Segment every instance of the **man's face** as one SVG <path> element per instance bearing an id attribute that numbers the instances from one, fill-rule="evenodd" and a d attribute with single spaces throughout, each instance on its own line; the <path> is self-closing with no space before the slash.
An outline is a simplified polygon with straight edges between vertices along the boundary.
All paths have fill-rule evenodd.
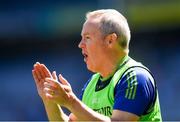
<path id="1" fill-rule="evenodd" d="M 104 48 L 103 37 L 99 29 L 99 25 L 95 22 L 92 20 L 88 20 L 84 23 L 81 34 L 82 38 L 82 39 L 79 44 L 79 48 L 83 49 L 82 50 L 82 53 L 84 57 L 84 61 L 86 62 L 87 66 L 88 69 L 93 72 L 97 72 L 101 69 L 105 55 L 104 52 Z"/>

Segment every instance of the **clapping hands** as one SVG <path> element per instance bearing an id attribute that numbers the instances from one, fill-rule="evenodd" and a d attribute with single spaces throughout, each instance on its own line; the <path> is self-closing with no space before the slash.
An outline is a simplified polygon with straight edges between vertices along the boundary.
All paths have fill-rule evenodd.
<path id="1" fill-rule="evenodd" d="M 75 96 L 73 92 L 72 91 L 71 87 L 67 80 L 60 74 L 59 76 L 59 80 L 62 82 L 58 82 L 58 79 L 55 71 L 51 74 L 47 67 L 43 64 L 40 64 L 38 61 L 35 65 L 34 63 L 34 69 L 32 71 L 33 77 L 35 81 L 37 88 L 39 96 L 43 99 L 41 100 L 49 100 L 56 103 L 61 105 L 67 107 L 69 106 L 71 101 L 72 101 L 74 96 Z"/>

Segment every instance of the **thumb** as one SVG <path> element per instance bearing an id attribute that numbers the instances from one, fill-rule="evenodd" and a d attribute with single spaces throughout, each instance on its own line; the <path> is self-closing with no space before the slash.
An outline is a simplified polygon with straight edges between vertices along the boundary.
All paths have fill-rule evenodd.
<path id="1" fill-rule="evenodd" d="M 63 85 L 67 85 L 70 86 L 69 82 L 60 74 L 59 75 L 59 79 Z"/>
<path id="2" fill-rule="evenodd" d="M 52 74 L 52 76 L 54 80 L 58 80 L 56 73 L 56 71 L 53 71 Z"/>

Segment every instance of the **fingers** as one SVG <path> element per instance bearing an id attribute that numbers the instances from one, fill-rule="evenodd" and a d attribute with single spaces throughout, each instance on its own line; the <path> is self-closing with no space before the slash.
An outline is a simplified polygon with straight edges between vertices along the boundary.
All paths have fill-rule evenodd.
<path id="1" fill-rule="evenodd" d="M 38 62 L 37 61 L 35 65 L 34 63 L 34 70 L 37 71 L 37 75 L 38 74 L 40 78 L 45 79 L 43 78 L 50 77 L 51 79 L 52 76 L 50 72 L 47 67 L 43 64 L 41 64 Z"/>
<path id="2" fill-rule="evenodd" d="M 44 92 L 45 94 L 54 95 L 56 93 L 54 91 L 48 88 L 44 88 Z"/>
<path id="3" fill-rule="evenodd" d="M 52 77 L 50 72 L 47 67 L 43 64 L 41 64 L 41 69 L 47 78 L 48 77 Z"/>
<path id="4" fill-rule="evenodd" d="M 52 88 L 56 88 L 61 85 L 62 84 L 60 84 L 55 80 L 51 78 L 46 78 L 45 80 L 46 82 L 44 84 L 45 87 Z"/>
<path id="5" fill-rule="evenodd" d="M 57 92 L 60 88 L 61 91 L 63 89 L 60 87 L 59 87 L 57 79 L 58 81 L 58 79 L 55 71 L 54 70 L 51 76 L 51 74 L 47 67 L 43 64 L 41 64 L 38 62 L 37 61 L 34 65 L 34 70 L 33 68 L 32 73 L 34 80 L 35 80 L 39 95 L 40 95 L 44 100 L 46 96 L 48 99 L 52 99 L 55 95 L 57 96 Z M 46 78 L 50 78 L 48 79 L 46 81 Z M 54 94 L 55 92 L 56 94 Z"/>
<path id="6" fill-rule="evenodd" d="M 36 71 L 34 70 L 32 70 L 32 74 L 35 81 L 37 84 L 39 81 L 39 79 L 37 75 L 36 76 Z"/>
<path id="7" fill-rule="evenodd" d="M 56 73 L 56 71 L 53 71 L 52 76 L 54 80 L 58 80 Z"/>
<path id="8" fill-rule="evenodd" d="M 38 61 L 35 65 L 34 63 L 34 70 L 36 75 L 39 80 L 42 79 L 43 79 L 44 75 L 42 71 L 41 70 L 40 63 Z"/>
<path id="9" fill-rule="evenodd" d="M 39 82 L 42 78 L 39 72 L 35 69 L 31 72 L 33 72 L 33 76 L 35 80 L 35 81 Z"/>
<path id="10" fill-rule="evenodd" d="M 63 89 L 60 83 L 59 83 L 55 80 L 51 78 L 46 78 L 45 81 L 47 82 L 44 82 L 44 89 L 43 90 L 47 98 L 51 98 L 52 99 L 54 97 L 60 95 L 57 93 L 60 93 L 58 92 L 63 90 Z"/>
<path id="11" fill-rule="evenodd" d="M 41 65 L 38 61 L 37 66 L 38 70 L 40 73 L 42 77 L 43 78 L 47 77 L 45 73 L 42 69 L 42 63 Z"/>
<path id="12" fill-rule="evenodd" d="M 66 79 L 60 74 L 59 75 L 59 80 L 61 81 L 63 85 L 67 85 L 70 86 L 70 85 Z"/>

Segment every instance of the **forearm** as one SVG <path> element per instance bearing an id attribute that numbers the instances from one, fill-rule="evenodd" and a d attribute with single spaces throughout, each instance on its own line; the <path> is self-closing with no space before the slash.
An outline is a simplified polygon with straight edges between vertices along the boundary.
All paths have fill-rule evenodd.
<path id="1" fill-rule="evenodd" d="M 72 103 L 71 106 L 70 105 L 68 109 L 76 116 L 78 120 L 83 121 L 87 120 L 88 121 L 110 121 L 112 120 L 108 117 L 98 113 L 94 111 L 83 103 L 77 98 L 75 98 Z"/>
<path id="2" fill-rule="evenodd" d="M 58 105 L 55 103 L 48 101 L 43 101 L 46 111 L 49 121 L 68 121 L 69 120 L 68 116 L 64 113 L 60 106 L 61 105 Z"/>

